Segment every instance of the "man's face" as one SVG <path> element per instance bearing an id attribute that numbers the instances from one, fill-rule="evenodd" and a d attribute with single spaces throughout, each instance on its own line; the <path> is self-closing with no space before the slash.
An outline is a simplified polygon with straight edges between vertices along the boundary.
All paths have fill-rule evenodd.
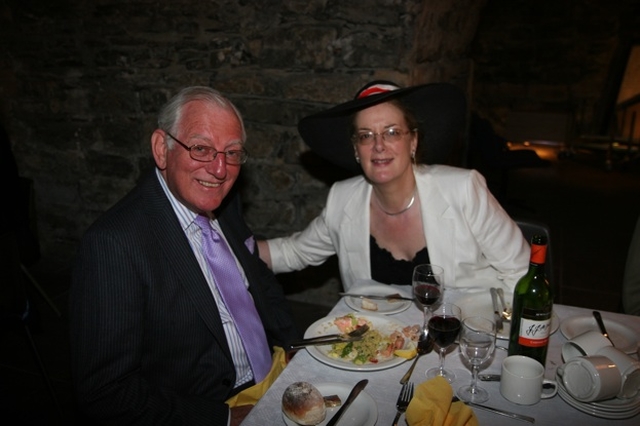
<path id="1" fill-rule="evenodd" d="M 233 186 L 240 172 L 240 165 L 227 165 L 223 154 L 218 154 L 213 161 L 205 162 L 195 160 L 190 157 L 189 151 L 175 142 L 173 149 L 168 149 L 169 135 L 158 129 L 152 136 L 152 147 L 156 163 L 165 179 L 170 190 L 178 200 L 195 213 L 206 214 L 217 208 Z M 184 106 L 177 132 L 174 136 L 187 146 L 200 145 L 214 147 L 218 152 L 242 149 L 242 128 L 239 119 L 233 111 L 226 110 L 217 105 L 213 105 L 200 101 L 191 101 Z"/>

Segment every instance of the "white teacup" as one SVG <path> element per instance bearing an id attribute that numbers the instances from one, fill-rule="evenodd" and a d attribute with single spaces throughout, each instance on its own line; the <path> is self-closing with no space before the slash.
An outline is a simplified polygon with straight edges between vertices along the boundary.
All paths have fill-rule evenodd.
<path id="1" fill-rule="evenodd" d="M 584 356 L 596 355 L 601 348 L 606 347 L 611 347 L 612 345 L 608 339 L 598 331 L 590 330 L 575 337 L 569 341 L 564 343 L 562 347 L 562 356 L 565 363 L 575 357 Z"/>
<path id="2" fill-rule="evenodd" d="M 517 404 L 526 405 L 533 405 L 540 401 L 540 399 L 546 399 L 555 396 L 557 392 L 557 383 L 553 380 L 544 379 L 545 370 L 543 365 L 536 360 L 532 358 L 520 355 L 513 355 L 505 358 L 502 363 L 502 370 L 500 382 L 500 391 L 503 397 L 508 400 Z M 550 391 L 543 390 L 543 384 L 552 385 Z"/>
<path id="3" fill-rule="evenodd" d="M 598 355 L 602 355 L 608 358 L 616 364 L 621 375 L 622 382 L 620 391 L 617 396 L 620 398 L 631 398 L 637 395 L 640 390 L 640 361 L 633 358 L 622 351 L 612 346 L 607 346 L 602 348 L 598 351 Z"/>
<path id="4" fill-rule="evenodd" d="M 560 373 L 564 386 L 569 394 L 578 401 L 589 402 L 609 399 L 617 396 L 621 389 L 622 380 L 621 375 L 615 363 L 607 357 L 600 355 L 593 355 L 591 356 L 581 356 L 573 358 L 560 367 Z"/>

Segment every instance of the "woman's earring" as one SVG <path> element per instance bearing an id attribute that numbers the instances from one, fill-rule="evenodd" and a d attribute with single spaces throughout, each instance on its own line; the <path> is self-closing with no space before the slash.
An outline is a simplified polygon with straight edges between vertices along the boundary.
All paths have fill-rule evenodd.
<path id="1" fill-rule="evenodd" d="M 355 159 L 357 163 L 360 163 L 360 157 L 359 156 L 355 156 Z"/>

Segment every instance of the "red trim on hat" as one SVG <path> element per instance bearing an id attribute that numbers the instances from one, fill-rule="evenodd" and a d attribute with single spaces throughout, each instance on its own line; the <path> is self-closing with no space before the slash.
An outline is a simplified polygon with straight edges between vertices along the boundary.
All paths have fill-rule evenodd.
<path id="1" fill-rule="evenodd" d="M 399 87 L 393 85 L 379 84 L 378 85 L 374 85 L 365 89 L 359 93 L 356 99 L 360 99 L 368 96 L 387 92 L 399 89 Z"/>

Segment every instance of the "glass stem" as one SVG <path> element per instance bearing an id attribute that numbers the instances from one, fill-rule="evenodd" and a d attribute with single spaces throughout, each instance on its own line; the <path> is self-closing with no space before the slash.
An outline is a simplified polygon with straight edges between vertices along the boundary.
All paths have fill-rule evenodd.
<path id="1" fill-rule="evenodd" d="M 479 366 L 473 363 L 472 368 L 472 379 L 470 387 L 470 393 L 472 394 L 476 393 L 477 382 L 479 369 Z"/>
<path id="2" fill-rule="evenodd" d="M 444 368 L 445 356 L 446 348 L 440 348 L 439 352 L 440 360 L 440 375 L 443 376 L 444 376 Z"/>

